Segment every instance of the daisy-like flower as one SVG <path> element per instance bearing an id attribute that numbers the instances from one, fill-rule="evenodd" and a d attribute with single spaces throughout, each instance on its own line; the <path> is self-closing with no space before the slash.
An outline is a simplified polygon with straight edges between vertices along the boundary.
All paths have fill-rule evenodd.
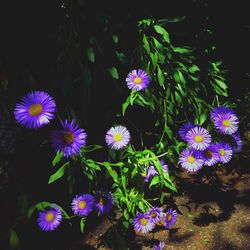
<path id="1" fill-rule="evenodd" d="M 151 217 L 151 221 L 155 224 L 159 222 L 163 214 L 162 209 L 157 207 L 153 207 L 153 208 L 147 211 L 146 214 L 150 216 Z"/>
<path id="2" fill-rule="evenodd" d="M 196 150 L 204 150 L 210 145 L 211 141 L 211 136 L 207 130 L 199 126 L 195 126 L 197 127 L 192 128 L 187 132 L 186 139 L 190 147 Z"/>
<path id="3" fill-rule="evenodd" d="M 102 214 L 110 212 L 114 204 L 114 200 L 113 195 L 111 192 L 105 193 L 98 192 L 95 197 L 95 205 L 98 211 Z"/>
<path id="4" fill-rule="evenodd" d="M 210 144 L 210 145 L 207 149 L 203 151 L 204 157 L 204 165 L 208 166 L 212 166 L 216 164 L 217 163 L 219 159 L 218 158 L 218 149 L 216 145 L 214 144 Z"/>
<path id="5" fill-rule="evenodd" d="M 181 152 L 180 156 L 179 161 L 181 165 L 181 167 L 191 172 L 194 172 L 202 168 L 204 161 L 202 158 L 202 156 L 199 152 L 192 149 L 185 149 Z"/>
<path id="6" fill-rule="evenodd" d="M 171 207 L 167 212 L 166 215 L 163 220 L 164 220 L 164 223 L 165 227 L 169 229 L 175 222 L 176 224 L 177 213 L 175 209 L 174 211 Z"/>
<path id="7" fill-rule="evenodd" d="M 134 228 L 134 230 L 142 233 L 146 233 L 151 231 L 155 226 L 155 225 L 152 221 L 151 217 L 147 214 L 138 213 L 137 217 L 133 220 Z"/>
<path id="8" fill-rule="evenodd" d="M 226 163 L 227 163 L 231 160 L 233 152 L 231 147 L 228 143 L 224 142 L 218 142 L 220 143 L 216 143 L 217 151 L 216 157 L 217 157 L 219 162 Z"/>
<path id="9" fill-rule="evenodd" d="M 148 167 L 146 176 L 144 180 L 144 182 L 148 182 L 152 177 L 158 175 L 158 171 L 156 170 L 155 166 L 151 166 L 149 167 Z M 166 164 L 165 163 L 162 159 L 160 162 L 161 163 L 163 172 L 168 172 L 168 165 Z"/>
<path id="10" fill-rule="evenodd" d="M 163 250 L 165 246 L 165 243 L 161 241 L 161 243 L 160 241 L 158 245 L 154 245 L 153 248 L 153 250 Z"/>
<path id="11" fill-rule="evenodd" d="M 126 127 L 122 126 L 116 126 L 114 127 L 113 127 L 107 131 L 105 138 L 107 145 L 114 149 L 118 150 L 126 147 L 128 144 L 130 140 L 130 134 Z"/>
<path id="12" fill-rule="evenodd" d="M 184 124 L 180 127 L 180 128 L 178 132 L 180 137 L 185 141 L 186 141 L 186 137 L 187 133 L 190 129 L 194 128 L 195 126 L 193 122 L 188 122 Z"/>
<path id="13" fill-rule="evenodd" d="M 14 112 L 15 119 L 16 119 L 18 123 L 27 128 L 39 128 L 49 123 L 51 119 L 55 118 L 54 117 L 54 113 L 56 110 L 56 106 L 55 102 L 52 98 L 48 93 L 41 91 L 33 91 L 22 97 L 20 103 L 16 104 L 16 106 Z"/>
<path id="14" fill-rule="evenodd" d="M 214 118 L 213 122 L 216 129 L 218 129 L 220 133 L 224 134 L 228 134 L 231 135 L 237 131 L 238 129 L 238 122 L 239 124 L 238 118 L 237 116 L 231 113 L 225 113 L 227 114 L 222 114 Z"/>
<path id="15" fill-rule="evenodd" d="M 79 128 L 79 127 L 73 119 L 70 123 L 67 119 L 62 124 L 63 129 L 61 130 L 56 130 L 52 132 L 52 136 L 51 136 L 53 148 L 57 151 L 62 152 L 65 157 L 71 157 L 72 155 L 76 155 L 80 152 L 81 146 L 85 146 L 86 144 L 86 139 L 87 135 L 83 129 Z"/>
<path id="16" fill-rule="evenodd" d="M 38 219 L 38 224 L 40 228 L 44 231 L 52 231 L 56 229 L 60 224 L 62 219 L 62 215 L 61 211 L 58 207 L 54 207 L 54 208 L 45 211 L 41 211 L 39 214 Z"/>
<path id="17" fill-rule="evenodd" d="M 243 143 L 240 137 L 240 135 L 237 131 L 236 133 L 232 134 L 232 136 L 234 139 L 237 146 L 236 147 L 232 147 L 232 151 L 234 152 L 238 152 L 242 149 Z"/>
<path id="18" fill-rule="evenodd" d="M 82 194 L 84 195 L 77 196 L 73 199 L 72 204 L 72 209 L 74 213 L 74 214 L 78 214 L 82 216 L 86 216 L 93 210 L 95 201 L 93 196 L 88 194 Z"/>
<path id="19" fill-rule="evenodd" d="M 223 106 L 214 107 L 210 114 L 210 117 L 212 121 L 217 117 L 224 114 L 230 113 L 235 115 L 234 111 L 229 108 L 226 108 L 228 107 L 221 105 Z"/>
<path id="20" fill-rule="evenodd" d="M 126 80 L 128 88 L 133 90 L 134 88 L 136 91 L 140 91 L 144 89 L 149 85 L 150 81 L 150 79 L 147 73 L 144 71 L 140 69 L 137 71 L 138 70 L 133 70 L 130 72 L 126 78 Z"/>

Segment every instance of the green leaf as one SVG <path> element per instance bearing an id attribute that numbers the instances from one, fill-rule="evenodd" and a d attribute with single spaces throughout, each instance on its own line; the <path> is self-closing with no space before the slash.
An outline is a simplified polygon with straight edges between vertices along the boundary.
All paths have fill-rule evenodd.
<path id="1" fill-rule="evenodd" d="M 115 34 L 112 35 L 113 42 L 117 44 L 119 40 L 118 36 Z"/>
<path id="2" fill-rule="evenodd" d="M 154 176 L 151 181 L 149 187 L 150 188 L 155 185 L 156 185 L 160 183 L 160 179 L 158 175 L 156 176 Z"/>
<path id="3" fill-rule="evenodd" d="M 94 51 L 92 47 L 91 47 L 86 50 L 86 51 L 88 58 L 90 62 L 94 63 L 95 59 L 95 55 Z"/>
<path id="4" fill-rule="evenodd" d="M 192 65 L 189 69 L 189 71 L 192 73 L 196 73 L 194 72 L 200 71 L 200 68 L 196 65 Z"/>
<path id="5" fill-rule="evenodd" d="M 52 162 L 52 163 L 53 168 L 56 164 L 60 162 L 63 156 L 63 153 L 61 152 L 57 152 L 55 157 L 54 158 Z"/>
<path id="6" fill-rule="evenodd" d="M 224 90 L 226 90 L 228 87 L 225 83 L 218 79 L 214 79 L 217 84 Z"/>
<path id="7" fill-rule="evenodd" d="M 9 245 L 11 249 L 14 248 L 19 248 L 20 246 L 20 242 L 19 238 L 17 234 L 14 230 L 11 229 L 10 231 L 9 244 Z"/>
<path id="8" fill-rule="evenodd" d="M 66 167 L 70 166 L 69 165 L 69 162 L 66 162 L 62 167 L 57 170 L 57 172 L 50 176 L 48 183 L 49 184 L 50 184 L 54 182 L 63 176 L 65 172 Z"/>
<path id="9" fill-rule="evenodd" d="M 109 69 L 108 70 L 111 76 L 115 79 L 119 79 L 119 75 L 117 70 L 116 67 L 113 67 Z"/>
<path id="10" fill-rule="evenodd" d="M 150 52 L 150 47 L 146 36 L 144 33 L 143 38 L 143 46 L 147 53 L 149 54 Z"/>
<path id="11" fill-rule="evenodd" d="M 177 53 L 183 54 L 187 54 L 192 52 L 192 50 L 188 47 L 173 47 L 173 51 Z"/>
<path id="12" fill-rule="evenodd" d="M 98 150 L 98 149 L 102 149 L 104 147 L 100 145 L 90 145 L 88 146 L 84 146 L 81 150 L 81 152 L 90 152 Z"/>
<path id="13" fill-rule="evenodd" d="M 118 175 L 116 171 L 112 169 L 112 168 L 109 163 L 110 162 L 103 162 L 103 164 L 112 178 L 114 179 L 112 180 L 116 183 L 118 183 Z"/>
<path id="14" fill-rule="evenodd" d="M 82 217 L 80 221 L 80 232 L 83 233 L 84 231 L 86 218 L 84 217 Z"/>
<path id="15" fill-rule="evenodd" d="M 157 75 L 160 87 L 161 86 L 163 86 L 164 82 L 164 76 L 162 71 L 160 67 L 158 67 L 158 71 Z"/>
<path id="16" fill-rule="evenodd" d="M 150 56 L 152 63 L 154 71 L 158 63 L 158 55 L 155 51 L 155 53 L 150 53 Z"/>
<path id="17" fill-rule="evenodd" d="M 154 30 L 155 28 L 156 32 L 162 35 L 164 40 L 168 43 L 170 43 L 170 40 L 168 32 L 162 27 L 158 25 L 154 25 Z"/>
<path id="18" fill-rule="evenodd" d="M 169 126 L 165 125 L 165 131 L 167 134 L 170 140 L 173 139 L 173 133 Z"/>

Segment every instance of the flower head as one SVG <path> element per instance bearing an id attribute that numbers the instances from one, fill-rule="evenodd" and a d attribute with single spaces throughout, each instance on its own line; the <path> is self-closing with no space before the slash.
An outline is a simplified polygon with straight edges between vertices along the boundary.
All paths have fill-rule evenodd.
<path id="1" fill-rule="evenodd" d="M 77 196 L 73 199 L 72 204 L 72 209 L 74 213 L 74 214 L 78 214 L 82 216 L 86 216 L 93 210 L 94 206 L 94 197 L 92 195 L 86 194 L 82 194 L 84 195 Z"/>
<path id="2" fill-rule="evenodd" d="M 165 243 L 161 241 L 161 243 L 160 241 L 158 245 L 154 245 L 153 248 L 153 250 L 163 250 L 165 246 Z"/>
<path id="3" fill-rule="evenodd" d="M 61 123 L 63 128 L 62 130 L 56 130 L 52 132 L 52 136 L 51 137 L 52 141 L 52 145 L 56 151 L 62 152 L 65 157 L 71 157 L 72 155 L 76 155 L 80 152 L 81 146 L 85 146 L 86 144 L 86 139 L 87 135 L 83 129 L 79 128 L 79 127 L 73 119 L 70 123 L 67 119 L 65 121 Z"/>
<path id="4" fill-rule="evenodd" d="M 169 227 L 170 229 L 172 225 L 176 222 L 177 214 L 176 210 L 174 210 L 172 208 L 168 209 L 168 210 L 165 217 L 164 218 L 164 223 L 165 227 L 169 229 Z"/>
<path id="5" fill-rule="evenodd" d="M 40 228 L 44 231 L 52 231 L 56 229 L 60 224 L 62 219 L 62 215 L 61 210 L 57 207 L 56 206 L 53 208 L 48 210 L 42 211 L 39 213 L 38 220 L 38 224 Z"/>
<path id="6" fill-rule="evenodd" d="M 138 213 L 137 217 L 133 220 L 134 228 L 134 230 L 142 233 L 146 233 L 151 231 L 155 226 L 155 225 L 152 221 L 151 217 L 147 214 Z"/>
<path id="7" fill-rule="evenodd" d="M 196 150 L 203 150 L 207 148 L 210 145 L 211 141 L 211 136 L 207 130 L 199 126 L 196 126 L 188 131 L 186 137 L 186 139 L 191 148 L 195 149 Z"/>
<path id="8" fill-rule="evenodd" d="M 237 131 L 236 133 L 232 134 L 233 139 L 234 138 L 236 144 L 236 148 L 235 146 L 233 147 L 232 148 L 233 152 L 238 152 L 242 149 L 243 143 L 240 137 L 240 135 Z"/>
<path id="9" fill-rule="evenodd" d="M 15 119 L 16 119 L 18 123 L 27 128 L 39 128 L 49 123 L 51 119 L 55 118 L 54 117 L 54 113 L 56 110 L 56 105 L 54 101 L 51 96 L 50 97 L 48 93 L 41 91 L 35 91 L 28 93 L 26 96 L 22 97 L 20 103 L 16 104 L 16 106 L 14 112 Z"/>
<path id="10" fill-rule="evenodd" d="M 207 149 L 203 151 L 204 157 L 204 165 L 210 166 L 215 165 L 218 161 L 219 160 L 218 157 L 217 153 L 218 153 L 217 147 L 216 145 L 211 143 L 209 147 Z"/>
<path id="11" fill-rule="evenodd" d="M 105 138 L 107 145 L 110 146 L 110 147 L 118 150 L 123 148 L 126 147 L 130 140 L 130 134 L 126 127 L 122 126 L 117 126 L 113 127 L 107 131 Z"/>
<path id="12" fill-rule="evenodd" d="M 126 80 L 128 88 L 133 90 L 134 88 L 136 91 L 140 91 L 144 89 L 149 85 L 150 81 L 150 79 L 146 72 L 140 69 L 137 71 L 138 70 L 133 70 L 130 72 L 126 78 Z"/>
<path id="13" fill-rule="evenodd" d="M 181 165 L 181 167 L 191 172 L 193 172 L 198 170 L 201 168 L 202 168 L 204 161 L 202 158 L 202 156 L 199 151 L 198 151 L 191 149 L 185 149 L 181 152 L 180 156 L 179 161 Z"/>
<path id="14" fill-rule="evenodd" d="M 102 214 L 110 212 L 114 204 L 114 200 L 113 195 L 111 192 L 105 193 L 98 192 L 95 197 L 95 205 L 98 211 Z"/>
<path id="15" fill-rule="evenodd" d="M 152 177 L 158 175 L 158 171 L 155 168 L 155 166 L 149 166 L 147 170 L 146 176 L 144 180 L 144 182 L 148 182 Z M 168 165 L 166 164 L 165 163 L 162 159 L 160 162 L 162 167 L 163 172 L 168 172 Z"/>
<path id="16" fill-rule="evenodd" d="M 194 123 L 192 122 L 188 122 L 184 124 L 180 127 L 179 132 L 178 132 L 180 137 L 185 141 L 186 141 L 186 137 L 187 133 L 190 129 L 195 127 Z"/>
<path id="17" fill-rule="evenodd" d="M 226 107 L 226 106 L 220 105 L 222 106 L 214 107 L 210 114 L 210 117 L 212 121 L 219 116 L 224 115 L 222 114 L 232 113 L 230 114 L 235 114 L 234 111 L 229 108 Z"/>
<path id="18" fill-rule="evenodd" d="M 227 163 L 231 160 L 233 152 L 231 147 L 228 143 L 224 142 L 219 142 L 215 144 L 217 148 L 217 152 L 216 157 L 217 157 L 219 162 L 226 163 Z"/>
<path id="19" fill-rule="evenodd" d="M 163 214 L 162 209 L 157 207 L 153 207 L 153 208 L 147 211 L 146 214 L 150 216 L 151 217 L 151 221 L 155 224 L 159 222 Z"/>

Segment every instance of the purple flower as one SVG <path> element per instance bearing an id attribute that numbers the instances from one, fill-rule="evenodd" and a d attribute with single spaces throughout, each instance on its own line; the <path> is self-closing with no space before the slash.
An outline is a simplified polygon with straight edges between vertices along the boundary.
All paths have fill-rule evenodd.
<path id="1" fill-rule="evenodd" d="M 39 213 L 38 220 L 38 224 L 41 229 L 45 231 L 52 231 L 56 229 L 60 224 L 62 219 L 62 215 L 61 210 L 57 207 L 44 211 L 42 211 Z"/>
<path id="2" fill-rule="evenodd" d="M 78 214 L 82 216 L 86 216 L 93 210 L 94 206 L 94 197 L 92 195 L 86 194 L 82 194 L 84 195 L 77 196 L 73 199 L 72 204 L 72 209 L 74 213 L 74 214 Z"/>
<path id="3" fill-rule="evenodd" d="M 186 139 L 190 147 L 196 150 L 204 150 L 210 145 L 211 141 L 211 136 L 207 130 L 199 126 L 196 126 L 188 131 L 186 137 Z"/>
<path id="4" fill-rule="evenodd" d="M 16 104 L 16 106 L 14 112 L 15 119 L 16 119 L 18 123 L 27 128 L 39 128 L 49 123 L 51 119 L 55 118 L 54 117 L 54 113 L 56 110 L 56 105 L 54 101 L 51 96 L 48 95 L 48 93 L 41 91 L 35 91 L 28 93 L 26 96 L 22 97 L 20 103 Z"/>
<path id="5" fill-rule="evenodd" d="M 235 115 L 234 111 L 229 108 L 226 108 L 228 107 L 221 105 L 223 106 L 214 107 L 210 114 L 210 117 L 212 121 L 219 116 L 225 114 L 230 113 Z"/>
<path id="6" fill-rule="evenodd" d="M 114 204 L 114 200 L 113 195 L 111 192 L 105 193 L 98 192 L 95 197 L 95 205 L 98 211 L 102 214 L 110 212 Z"/>
<path id="7" fill-rule="evenodd" d="M 147 170 L 147 172 L 146 176 L 144 180 L 144 182 L 148 182 L 152 177 L 158 175 L 158 171 L 155 168 L 155 166 L 149 166 Z M 162 159 L 160 162 L 162 167 L 163 172 L 168 172 L 168 165 L 166 164 L 165 163 Z"/>
<path id="8" fill-rule="evenodd" d="M 175 209 L 174 211 L 171 207 L 167 212 L 166 215 L 163 220 L 164 222 L 165 227 L 169 229 L 175 222 L 176 224 L 177 213 Z"/>
<path id="9" fill-rule="evenodd" d="M 198 170 L 201 168 L 202 168 L 204 161 L 202 158 L 202 157 L 201 153 L 195 150 L 191 149 L 185 149 L 181 152 L 180 156 L 179 161 L 181 165 L 181 167 L 191 172 L 193 172 Z"/>
<path id="10" fill-rule="evenodd" d="M 130 134 L 126 127 L 122 126 L 115 126 L 117 127 L 113 127 L 107 131 L 105 138 L 107 145 L 117 150 L 121 149 L 125 147 L 126 147 L 130 140 Z"/>
<path id="11" fill-rule="evenodd" d="M 159 222 L 163 214 L 162 209 L 157 207 L 153 207 L 153 208 L 147 211 L 147 212 L 145 213 L 151 217 L 151 222 L 155 224 Z"/>
<path id="12" fill-rule="evenodd" d="M 185 141 L 186 141 L 186 137 L 187 133 L 190 129 L 195 127 L 194 123 L 192 122 L 188 122 L 184 124 L 180 127 L 179 132 L 178 132 L 180 137 Z"/>
<path id="13" fill-rule="evenodd" d="M 158 245 L 154 245 L 153 248 L 153 250 L 163 250 L 165 246 L 165 243 L 161 241 L 161 243 L 160 241 Z"/>
<path id="14" fill-rule="evenodd" d="M 215 165 L 219 160 L 218 157 L 218 150 L 216 145 L 214 144 L 210 144 L 210 145 L 207 149 L 203 151 L 204 155 L 204 165 L 211 166 Z"/>
<path id="15" fill-rule="evenodd" d="M 144 89 L 149 85 L 150 81 L 150 79 L 147 73 L 144 71 L 140 69 L 139 69 L 137 73 L 137 70 L 132 70 L 128 75 L 126 78 L 126 80 L 128 88 L 133 90 L 134 88 L 136 91 L 140 91 Z"/>
<path id="16" fill-rule="evenodd" d="M 138 213 L 136 218 L 133 221 L 134 226 L 134 230 L 139 232 L 146 233 L 151 231 L 155 226 L 155 225 L 152 221 L 151 217 L 147 214 Z"/>
<path id="17" fill-rule="evenodd" d="M 215 144 L 217 148 L 217 152 L 216 157 L 217 157 L 219 162 L 226 163 L 227 163 L 231 160 L 233 152 L 231 147 L 228 143 L 224 142 L 220 142 Z"/>
<path id="18" fill-rule="evenodd" d="M 79 127 L 75 122 L 73 119 L 71 122 L 67 121 L 61 123 L 63 128 L 62 130 L 56 130 L 52 132 L 52 136 L 51 137 L 52 141 L 52 145 L 55 149 L 57 151 L 62 152 L 65 157 L 71 157 L 72 155 L 76 155 L 80 152 L 81 146 L 85 146 L 86 144 L 86 139 L 87 135 L 83 129 L 79 128 Z"/>
<path id="19" fill-rule="evenodd" d="M 232 151 L 234 152 L 238 152 L 242 149 L 243 143 L 240 137 L 240 135 L 237 131 L 236 133 L 232 134 L 232 136 L 234 139 L 237 146 L 236 147 L 232 147 Z"/>

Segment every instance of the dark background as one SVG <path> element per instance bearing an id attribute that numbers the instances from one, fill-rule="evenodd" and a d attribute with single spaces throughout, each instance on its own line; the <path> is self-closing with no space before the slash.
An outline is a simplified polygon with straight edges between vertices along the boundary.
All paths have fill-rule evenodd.
<path id="1" fill-rule="evenodd" d="M 53 121 L 51 128 L 42 128 L 39 132 L 29 131 L 15 126 L 12 114 L 15 103 L 28 92 L 36 89 L 48 91 L 56 100 L 60 117 L 66 118 L 65 111 L 73 110 L 82 125 L 89 133 L 88 144 L 104 144 L 103 133 L 115 122 L 125 122 L 132 131 L 134 127 L 127 119 L 116 118 L 115 114 L 120 111 L 121 104 L 129 93 L 124 80 L 128 71 L 138 66 L 136 60 L 121 66 L 119 81 L 114 80 L 105 73 L 106 68 L 115 65 L 112 47 L 116 46 L 127 55 L 133 54 L 137 41 L 137 21 L 143 18 L 162 18 L 187 17 L 179 24 L 170 24 L 168 29 L 173 42 L 181 46 L 186 45 L 197 47 L 216 46 L 216 58 L 223 61 L 228 71 L 227 76 L 231 101 L 236 101 L 243 98 L 249 90 L 250 70 L 250 24 L 249 9 L 246 1 L 205 1 L 199 0 L 151 1 L 147 3 L 143 1 L 71 1 L 2 1 L 1 6 L 0 68 L 1 84 L 0 93 L 1 113 L 6 115 L 5 131 L 13 131 L 7 140 L 14 148 L 14 153 L 10 153 L 6 146 L 2 146 L 0 154 L 1 158 L 0 221 L 0 235 L 4 237 L 0 242 L 0 249 L 7 249 L 8 230 L 17 224 L 16 229 L 20 236 L 23 249 L 55 249 L 60 245 L 67 249 L 79 238 L 74 230 L 78 230 L 77 226 L 72 228 L 66 223 L 58 230 L 50 234 L 45 234 L 37 228 L 35 220 L 30 224 L 25 222 L 17 223 L 16 219 L 29 206 L 41 200 L 51 200 L 67 206 L 71 198 L 65 201 L 64 194 L 67 190 L 61 183 L 50 186 L 46 184 L 51 172 L 51 161 L 54 155 L 47 142 L 49 133 L 52 128 L 58 126 L 58 122 Z M 96 57 L 95 63 L 91 64 L 86 57 L 85 49 L 90 46 L 89 39 L 90 35 L 95 35 L 103 49 Z M 118 45 L 114 45 L 110 38 L 113 31 L 120 36 Z M 144 123 L 142 114 L 135 127 L 152 126 L 150 122 Z M 241 113 L 241 105 L 237 108 Z M 91 72 L 91 81 L 88 73 Z M 4 132 L 5 136 L 10 132 Z M 107 27 L 107 31 L 102 30 Z"/>

